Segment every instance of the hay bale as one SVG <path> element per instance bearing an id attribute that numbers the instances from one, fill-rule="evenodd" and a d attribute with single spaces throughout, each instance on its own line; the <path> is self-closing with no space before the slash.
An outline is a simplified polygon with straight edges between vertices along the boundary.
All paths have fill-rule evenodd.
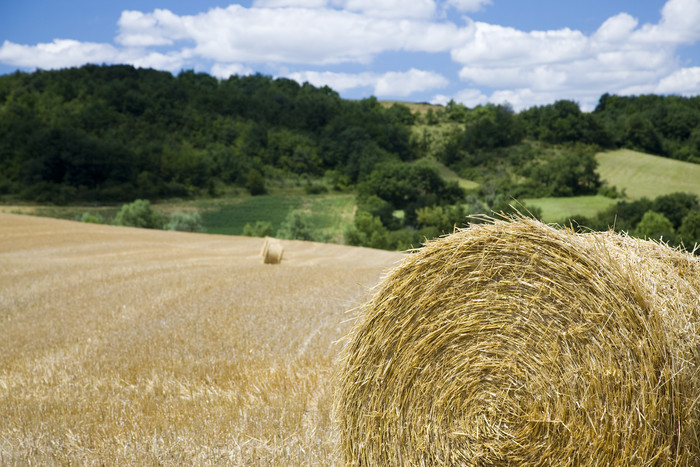
<path id="1" fill-rule="evenodd" d="M 692 256 L 658 244 L 611 233 L 577 233 L 556 229 L 528 218 L 477 225 L 431 242 L 410 256 L 383 280 L 351 333 L 338 382 L 335 411 L 341 434 L 341 450 L 347 464 L 366 465 L 700 465 L 700 261 Z"/>
<path id="2" fill-rule="evenodd" d="M 276 239 L 272 238 L 266 237 L 263 244 L 261 251 L 261 255 L 263 259 L 263 264 L 277 264 L 281 263 L 283 255 L 284 250 L 282 245 L 280 241 Z"/>

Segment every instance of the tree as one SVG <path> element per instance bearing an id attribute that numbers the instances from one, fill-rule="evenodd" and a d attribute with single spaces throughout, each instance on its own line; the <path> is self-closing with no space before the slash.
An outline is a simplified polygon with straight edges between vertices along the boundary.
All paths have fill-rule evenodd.
<path id="1" fill-rule="evenodd" d="M 687 248 L 692 250 L 695 245 L 700 245 L 700 210 L 695 210 L 688 213 L 683 219 L 678 232 L 680 239 Z"/>
<path id="2" fill-rule="evenodd" d="M 673 242 L 675 239 L 675 232 L 672 224 L 670 220 L 662 214 L 651 210 L 645 213 L 635 229 L 633 233 L 634 236 L 646 239 L 661 240 L 668 242 Z"/>
<path id="3" fill-rule="evenodd" d="M 246 236 L 261 237 L 272 236 L 274 232 L 274 228 L 271 222 L 267 221 L 256 221 L 254 224 L 246 223 L 243 230 L 243 235 Z"/>
<path id="4" fill-rule="evenodd" d="M 700 203 L 697 196 L 693 194 L 679 192 L 660 196 L 655 199 L 652 204 L 652 209 L 657 212 L 661 213 L 669 219 L 675 229 L 679 228 L 683 220 L 689 212 L 700 209 Z"/>
<path id="5" fill-rule="evenodd" d="M 354 246 L 363 246 L 380 249 L 389 249 L 389 233 L 378 217 L 374 216 L 367 212 L 363 211 L 358 211 L 352 225 L 346 229 L 344 236 L 346 244 Z"/>
<path id="6" fill-rule="evenodd" d="M 114 224 L 120 226 L 127 226 L 143 228 L 158 229 L 162 229 L 164 224 L 163 216 L 153 208 L 148 200 L 138 199 L 131 203 L 122 206 L 115 217 Z"/>
<path id="7" fill-rule="evenodd" d="M 291 210 L 288 214 L 277 233 L 277 238 L 288 239 L 294 239 L 311 241 L 316 240 L 312 227 L 310 216 L 308 213 L 298 210 Z"/>
<path id="8" fill-rule="evenodd" d="M 248 173 L 246 181 L 245 186 L 248 190 L 252 196 L 266 194 L 265 182 L 264 178 L 262 174 L 259 170 L 255 169 L 251 169 Z"/>
<path id="9" fill-rule="evenodd" d="M 187 232 L 204 232 L 201 216 L 197 213 L 187 213 L 177 212 L 172 214 L 168 222 L 165 227 L 166 230 L 182 231 Z"/>

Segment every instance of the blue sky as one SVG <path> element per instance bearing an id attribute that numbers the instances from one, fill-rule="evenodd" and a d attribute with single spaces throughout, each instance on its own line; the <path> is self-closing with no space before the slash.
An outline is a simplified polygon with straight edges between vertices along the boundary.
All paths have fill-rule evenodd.
<path id="1" fill-rule="evenodd" d="M 700 95 L 700 0 L 649 1 L 645 0 L 532 1 L 514 0 L 252 0 L 235 2 L 217 1 L 152 0 L 54 1 L 41 0 L 3 1 L 0 5 L 0 74 L 23 70 L 63 68 L 91 63 L 127 63 L 174 72 L 192 69 L 225 78 L 231 74 L 260 73 L 330 86 L 348 99 L 374 95 L 381 99 L 444 103 L 451 99 L 472 107 L 479 104 L 508 102 L 517 110 L 569 98 L 578 102 L 584 110 L 591 110 L 603 92 L 628 95 L 646 93 Z"/>

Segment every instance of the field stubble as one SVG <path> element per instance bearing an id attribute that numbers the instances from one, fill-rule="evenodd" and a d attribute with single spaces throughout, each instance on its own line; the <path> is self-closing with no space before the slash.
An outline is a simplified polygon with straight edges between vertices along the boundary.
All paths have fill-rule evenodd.
<path id="1" fill-rule="evenodd" d="M 284 241 L 285 259 L 280 266 L 263 265 L 258 255 L 262 239 L 129 229 L 0 213 L 0 464 L 158 464 L 329 465 L 337 462 L 337 437 L 330 418 L 333 370 L 341 346 L 337 342 L 351 326 L 347 310 L 360 303 L 385 269 L 401 259 L 398 253 L 292 241 Z"/>

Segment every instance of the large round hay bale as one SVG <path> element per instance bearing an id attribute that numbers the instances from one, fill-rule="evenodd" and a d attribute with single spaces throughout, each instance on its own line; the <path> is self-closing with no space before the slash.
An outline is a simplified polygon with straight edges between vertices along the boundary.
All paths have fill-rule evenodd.
<path id="1" fill-rule="evenodd" d="M 282 260 L 284 249 L 280 241 L 277 239 L 266 237 L 264 241 L 263 245 L 261 249 L 261 255 L 263 259 L 263 264 L 280 264 Z"/>
<path id="2" fill-rule="evenodd" d="M 365 305 L 349 340 L 339 379 L 335 410 L 341 434 L 341 449 L 347 464 L 364 465 L 700 465 L 700 264 L 697 258 L 662 245 L 611 233 L 573 233 L 527 219 L 479 224 L 434 241 L 412 254 L 383 280 L 370 302 Z"/>

